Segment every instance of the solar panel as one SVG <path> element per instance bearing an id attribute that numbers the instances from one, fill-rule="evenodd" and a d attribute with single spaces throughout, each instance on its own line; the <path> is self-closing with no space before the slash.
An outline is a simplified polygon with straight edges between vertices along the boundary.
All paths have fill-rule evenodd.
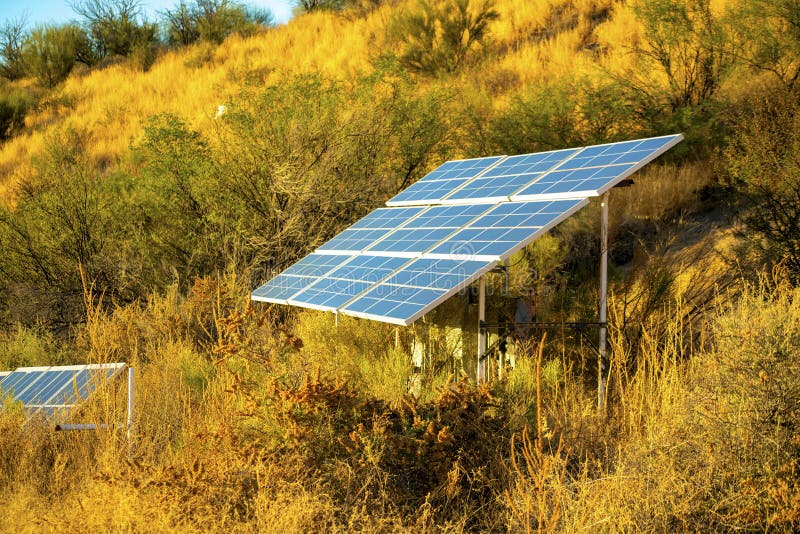
<path id="1" fill-rule="evenodd" d="M 376 210 L 323 245 L 319 249 L 253 292 L 253 300 L 281 303 L 337 312 L 398 324 L 409 324 L 494 266 L 586 205 L 589 197 L 601 194 L 682 140 L 681 134 L 655 138 L 508 157 L 502 156 L 447 162 L 386 203 L 389 207 Z"/>
<path id="2" fill-rule="evenodd" d="M 455 294 L 458 290 L 464 287 L 495 266 L 497 262 L 419 258 L 397 271 L 388 278 L 340 310 L 348 315 L 403 325 L 408 325 Z"/>
<path id="3" fill-rule="evenodd" d="M 379 208 L 354 224 L 317 249 L 317 253 L 357 254 L 393 230 L 401 226 L 426 209 L 423 205 L 417 207 Z"/>
<path id="4" fill-rule="evenodd" d="M 548 231 L 560 222 L 587 204 L 588 199 L 573 199 L 553 201 L 509 203 L 500 203 L 459 231 L 440 243 L 425 256 L 433 258 L 455 258 L 478 259 L 487 261 L 505 259 L 540 235 Z"/>
<path id="5" fill-rule="evenodd" d="M 501 160 L 505 156 L 497 156 L 484 158 L 448 161 L 388 201 L 386 206 L 394 206 L 436 204 L 453 191 L 488 169 Z"/>
<path id="6" fill-rule="evenodd" d="M 484 173 L 479 177 L 472 180 L 443 199 L 443 204 L 451 204 L 480 201 L 502 202 L 507 201 L 509 196 L 513 194 L 555 166 L 577 153 L 579 148 L 570 149 L 514 156 L 508 157 Z"/>
<path id="7" fill-rule="evenodd" d="M 366 253 L 381 254 L 388 254 L 396 256 L 413 257 L 420 255 L 454 232 L 491 208 L 490 204 L 474 205 L 434 206 L 429 208 L 411 220 L 404 226 L 394 231 L 368 248 Z"/>
<path id="8" fill-rule="evenodd" d="M 86 400 L 99 385 L 112 379 L 125 367 L 125 363 L 113 363 L 54 367 L 34 367 L 20 368 L 0 378 L 0 393 L 22 403 L 26 412 L 30 414 L 40 413 L 48 417 L 58 412 L 72 408 L 82 400 Z"/>
<path id="9" fill-rule="evenodd" d="M 286 304 L 289 298 L 298 293 L 313 283 L 319 278 L 348 261 L 353 256 L 347 255 L 317 254 L 312 253 L 293 265 L 266 284 L 253 291 L 251 296 L 252 300 L 282 304 Z"/>
<path id="10" fill-rule="evenodd" d="M 539 200 L 558 198 L 582 198 L 600 195 L 647 164 L 683 139 L 680 134 L 662 137 L 587 147 L 557 166 L 554 170 L 535 178 L 531 183 L 512 195 L 510 199 L 514 201 Z"/>
<path id="11" fill-rule="evenodd" d="M 406 258 L 379 256 L 364 255 L 355 257 L 349 262 L 326 275 L 289 300 L 289 304 L 327 311 L 334 311 L 353 298 L 388 276 L 408 261 Z"/>

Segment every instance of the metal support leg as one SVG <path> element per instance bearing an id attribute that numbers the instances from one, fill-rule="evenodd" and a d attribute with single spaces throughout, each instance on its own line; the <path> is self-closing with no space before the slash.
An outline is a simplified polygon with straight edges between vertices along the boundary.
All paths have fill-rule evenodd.
<path id="1" fill-rule="evenodd" d="M 607 192 L 602 196 L 601 207 L 601 245 L 600 268 L 600 301 L 599 320 L 600 324 L 599 335 L 598 376 L 598 409 L 602 411 L 605 407 L 606 397 L 606 352 L 607 330 L 606 324 L 607 320 L 607 285 L 608 251 L 608 215 L 609 193 Z"/>
<path id="2" fill-rule="evenodd" d="M 485 318 L 485 304 L 486 282 L 485 277 L 481 276 L 479 283 L 478 338 L 478 358 L 476 379 L 478 383 L 483 383 L 486 379 L 486 362 L 484 358 L 486 346 L 486 336 L 484 328 Z"/>
<path id="3" fill-rule="evenodd" d="M 134 370 L 132 367 L 128 367 L 128 380 L 127 403 L 126 433 L 129 450 L 130 451 L 132 436 L 133 417 L 134 395 Z"/>

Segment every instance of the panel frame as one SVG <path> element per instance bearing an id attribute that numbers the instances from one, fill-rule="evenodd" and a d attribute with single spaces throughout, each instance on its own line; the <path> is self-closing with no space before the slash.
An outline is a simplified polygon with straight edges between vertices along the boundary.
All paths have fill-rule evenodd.
<path id="1" fill-rule="evenodd" d="M 110 363 L 74 365 L 64 366 L 44 366 L 22 367 L 8 373 L 5 376 L 18 372 L 28 374 L 38 373 L 40 375 L 22 390 L 13 392 L 13 398 L 17 401 L 19 396 L 29 392 L 33 386 L 39 382 L 46 372 L 66 372 L 70 371 L 79 372 L 84 371 L 88 372 L 106 370 L 113 371 L 99 379 L 105 382 L 111 382 L 127 367 L 126 363 L 120 362 Z M 60 403 L 56 404 L 51 402 L 64 391 L 73 386 L 74 374 L 73 377 L 56 390 L 49 394 L 47 398 L 35 403 L 29 403 L 19 400 L 26 411 L 37 413 L 49 409 L 55 413 L 59 410 L 73 409 L 81 402 L 87 401 L 96 388 L 88 385 L 96 382 L 97 377 L 91 375 L 87 381 L 86 395 L 82 396 L 79 390 L 72 397 L 73 403 Z M 44 388 L 53 380 L 43 384 Z"/>
<path id="2" fill-rule="evenodd" d="M 426 306 L 406 320 L 385 316 L 368 313 L 347 310 L 345 307 L 368 292 L 366 291 L 343 306 L 337 312 L 349 316 L 394 324 L 400 326 L 409 326 L 423 316 L 443 303 L 450 298 L 456 293 L 469 286 L 485 274 L 496 267 L 501 262 L 497 261 L 489 261 L 486 266 L 480 269 L 449 290 L 442 290 L 442 294 Z M 392 284 L 396 287 L 405 287 L 421 289 L 431 289 L 414 286 L 405 286 Z M 414 259 L 425 259 L 425 255 L 423 257 Z M 380 283 L 384 283 L 390 276 Z M 441 258 L 428 258 L 431 259 L 443 259 Z"/>
<path id="3" fill-rule="evenodd" d="M 669 135 L 638 139 L 633 141 L 646 141 L 674 137 L 671 141 L 655 151 L 648 157 L 638 162 L 602 187 L 598 189 L 574 191 L 559 193 L 520 194 L 527 188 L 535 184 L 552 172 L 560 170 L 561 165 L 550 170 L 516 191 L 516 193 L 509 196 L 509 201 L 516 202 L 546 200 L 565 200 L 601 196 L 624 180 L 628 178 L 684 140 L 684 136 L 680 133 Z M 572 156 L 577 157 L 587 148 L 594 148 L 613 145 L 619 143 L 606 143 L 599 145 L 592 145 L 585 147 Z M 603 167 L 584 167 L 589 168 L 605 168 Z M 565 163 L 573 158 L 569 158 L 563 162 Z"/>
<path id="4" fill-rule="evenodd" d="M 502 155 L 471 158 L 456 160 L 449 160 L 441 165 L 454 161 L 474 161 L 494 157 L 498 157 L 497 161 L 474 176 L 468 179 L 462 184 L 449 192 L 446 196 L 453 193 L 468 183 L 484 174 L 505 160 L 508 156 L 504 154 Z M 395 201 L 390 199 L 384 203 L 388 207 L 430 206 L 439 205 L 443 204 L 443 198 L 438 199 L 424 200 L 407 200 Z M 395 197 L 400 195 L 415 184 L 424 180 L 425 176 L 402 191 L 398 192 Z M 483 202 L 487 204 L 492 202 Z M 437 169 L 442 166 L 440 165 Z"/>
<path id="5" fill-rule="evenodd" d="M 369 291 L 374 287 L 390 277 L 397 271 L 402 269 L 413 262 L 417 257 L 410 258 L 406 261 L 376 282 L 372 282 L 370 286 L 350 298 L 343 304 L 338 307 L 334 307 L 293 300 L 307 289 L 311 288 L 320 281 L 326 278 L 330 278 L 333 273 L 337 270 L 348 265 L 359 256 L 353 256 L 350 260 L 322 276 L 318 277 L 314 282 L 303 290 L 295 294 L 287 303 L 293 306 L 322 311 L 338 313 L 340 309 Z M 386 257 L 396 257 L 402 259 L 407 259 L 396 255 L 371 254 L 363 254 L 359 257 L 369 256 Z M 343 278 L 339 280 L 345 281 Z"/>
<path id="6" fill-rule="evenodd" d="M 455 189 L 446 197 L 441 202 L 442 205 L 455 205 L 485 203 L 489 203 L 496 204 L 504 202 L 509 202 L 511 195 L 521 190 L 519 187 L 515 189 L 508 195 L 501 195 L 490 197 L 480 197 L 476 199 L 462 198 L 450 198 L 467 187 L 472 183 L 485 176 L 488 172 L 498 167 L 510 159 L 519 156 L 528 156 L 542 153 L 532 153 L 506 156 L 496 164 L 488 169 L 481 175 L 475 177 L 468 182 Z M 555 170 L 581 152 L 586 147 L 574 147 L 564 149 L 545 151 L 543 153 L 553 153 L 573 151 L 570 155 L 565 158 L 544 171 L 537 173 L 537 177 L 526 182 L 523 188 L 528 186 L 543 176 Z"/>
<path id="7" fill-rule="evenodd" d="M 437 259 L 471 260 L 484 261 L 504 261 L 542 235 L 548 232 L 568 218 L 588 205 L 591 201 L 587 198 L 583 198 L 581 202 L 576 203 L 573 207 L 562 213 L 547 224 L 541 227 L 524 240 L 519 242 L 508 251 L 501 255 L 485 255 L 430 253 L 423 254 L 422 258 Z M 558 199 L 547 199 L 542 201 L 565 200 L 577 200 L 560 198 Z M 469 229 L 469 225 L 459 230 Z M 447 240 L 444 240 L 437 245 L 438 247 Z"/>
<path id="8" fill-rule="evenodd" d="M 315 251 L 294 263 L 283 271 L 269 279 L 266 283 L 260 285 L 255 289 L 250 292 L 250 298 L 254 301 L 275 304 L 289 305 L 289 300 L 307 288 L 307 286 L 293 293 L 286 299 L 280 299 L 255 295 L 254 292 L 272 282 L 280 276 L 284 275 L 286 271 L 304 259 L 314 254 L 320 254 Z M 309 278 L 313 280 L 309 285 L 315 283 L 318 279 L 327 275 L 351 261 L 357 255 L 347 254 L 336 253 L 319 255 L 340 256 L 347 257 L 344 261 L 331 268 L 323 274 L 315 277 L 310 276 L 286 275 L 298 278 Z"/>
<path id="9" fill-rule="evenodd" d="M 323 255 L 361 255 L 365 253 L 369 247 L 385 238 L 387 235 L 404 226 L 427 210 L 425 209 L 429 206 L 417 204 L 409 206 L 387 206 L 377 208 L 365 216 L 343 230 L 319 247 L 312 253 Z M 418 211 L 399 225 L 388 229 L 383 227 L 377 228 L 352 228 L 380 210 L 394 210 L 403 208 L 418 208 Z M 358 249 L 338 249 L 334 248 L 326 249 L 321 248 L 338 238 L 342 234 L 350 230 L 362 231 L 384 231 L 382 236 L 371 241 L 366 247 Z"/>
<path id="10" fill-rule="evenodd" d="M 401 258 L 416 259 L 424 256 L 425 252 L 434 248 L 441 242 L 451 237 L 463 228 L 484 215 L 494 207 L 494 206 L 485 209 L 479 213 L 469 218 L 467 222 L 457 227 L 444 227 L 440 226 L 420 227 L 412 225 L 413 219 L 409 221 L 406 225 L 399 227 L 374 243 L 363 253 L 378 256 L 401 257 Z M 401 251 L 371 250 L 372 247 L 389 240 L 396 232 L 401 230 L 444 230 L 448 231 L 443 238 L 421 251 Z M 416 215 L 415 219 L 427 216 L 429 212 L 435 209 L 443 209 L 452 208 L 460 206 L 483 206 L 486 204 L 475 204 L 447 205 L 438 204 L 428 206 L 426 209 Z"/>

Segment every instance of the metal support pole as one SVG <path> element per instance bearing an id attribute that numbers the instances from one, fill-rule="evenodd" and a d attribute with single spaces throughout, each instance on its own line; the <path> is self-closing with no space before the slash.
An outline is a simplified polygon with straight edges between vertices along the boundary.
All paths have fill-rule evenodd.
<path id="1" fill-rule="evenodd" d="M 400 328 L 396 326 L 395 331 L 395 348 L 397 351 L 400 347 Z"/>
<path id="2" fill-rule="evenodd" d="M 606 396 L 606 351 L 607 329 L 606 325 L 607 319 L 607 279 L 608 257 L 608 215 L 609 191 L 602 196 L 601 207 L 601 246 L 600 269 L 600 302 L 599 319 L 600 325 L 599 334 L 598 377 L 598 409 L 601 410 L 605 408 Z"/>
<path id="3" fill-rule="evenodd" d="M 486 336 L 484 328 L 485 318 L 485 304 L 486 282 L 485 277 L 481 276 L 479 280 L 478 323 L 478 357 L 476 378 L 478 383 L 486 382 L 486 362 L 484 358 L 486 345 Z"/>
<path id="4" fill-rule="evenodd" d="M 128 367 L 128 380 L 127 403 L 126 433 L 129 450 L 131 446 L 133 419 L 134 393 L 134 370 L 132 367 Z"/>

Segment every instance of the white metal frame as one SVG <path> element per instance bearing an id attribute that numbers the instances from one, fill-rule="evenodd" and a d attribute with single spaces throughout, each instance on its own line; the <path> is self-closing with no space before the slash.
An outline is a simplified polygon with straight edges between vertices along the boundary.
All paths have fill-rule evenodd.
<path id="1" fill-rule="evenodd" d="M 598 355 L 598 408 L 602 410 L 605 406 L 606 398 L 606 381 L 607 309 L 607 287 L 608 283 L 607 279 L 608 261 L 608 225 L 609 193 L 608 191 L 603 194 L 601 205 L 601 243 L 600 266 L 600 286 L 599 319 L 600 327 L 599 332 Z"/>
<path id="2" fill-rule="evenodd" d="M 134 397 L 134 368 L 130 366 L 126 366 L 128 370 L 127 378 L 126 419 L 124 423 L 98 424 L 58 424 L 54 427 L 56 431 L 99 430 L 97 429 L 122 428 L 126 428 L 126 437 L 129 443 L 132 439 L 133 425 Z"/>

